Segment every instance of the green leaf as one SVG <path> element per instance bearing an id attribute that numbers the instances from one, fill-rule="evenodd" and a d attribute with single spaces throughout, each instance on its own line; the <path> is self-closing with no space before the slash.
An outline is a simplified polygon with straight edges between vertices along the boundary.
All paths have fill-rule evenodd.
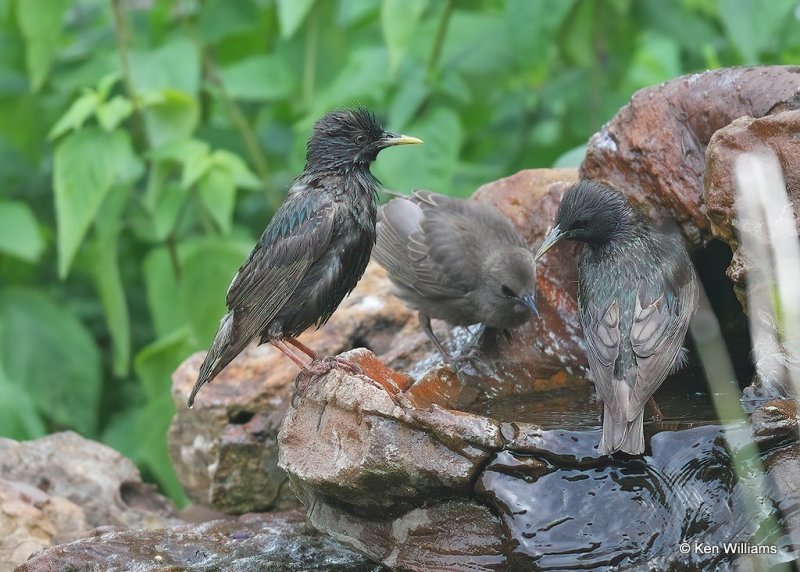
<path id="1" fill-rule="evenodd" d="M 54 155 L 54 185 L 56 212 L 58 227 L 59 275 L 63 278 L 67 276 L 70 266 L 87 231 L 105 197 L 113 185 L 129 184 L 140 176 L 144 167 L 134 153 L 128 134 L 120 130 L 109 133 L 93 127 L 67 135 L 57 146 Z"/>
<path id="2" fill-rule="evenodd" d="M 379 3 L 372 0 L 340 0 L 337 11 L 336 22 L 341 28 L 346 28 L 359 23 L 372 16 L 379 9 Z"/>
<path id="3" fill-rule="evenodd" d="M 296 32 L 307 16 L 314 4 L 314 0 L 277 0 L 278 16 L 282 37 L 289 38 Z"/>
<path id="4" fill-rule="evenodd" d="M 0 363 L 9 382 L 24 390 L 32 399 L 40 415 L 63 428 L 72 428 L 89 437 L 93 436 L 97 428 L 101 389 L 100 356 L 94 341 L 82 323 L 68 310 L 43 293 L 31 290 L 9 288 L 0 292 Z"/>
<path id="5" fill-rule="evenodd" d="M 256 55 L 220 69 L 220 77 L 228 95 L 236 99 L 254 101 L 273 101 L 287 97 L 295 90 L 293 74 L 289 70 L 287 61 L 283 58 L 267 55 Z"/>
<path id="6" fill-rule="evenodd" d="M 471 74 L 489 74 L 500 75 L 508 70 L 515 58 L 505 20 L 502 15 L 489 12 L 481 13 L 463 10 L 454 10 L 450 18 L 447 33 L 447 38 L 442 51 L 440 67 L 460 71 Z"/>
<path id="7" fill-rule="evenodd" d="M 184 327 L 156 340 L 138 352 L 134 361 L 134 368 L 149 400 L 158 400 L 161 396 L 170 394 L 172 373 L 189 354 L 197 348 L 192 339 L 190 330 Z"/>
<path id="8" fill-rule="evenodd" d="M 197 24 L 199 33 L 204 43 L 212 44 L 231 36 L 252 30 L 258 27 L 259 21 L 259 13 L 256 4 L 249 0 L 237 0 L 232 2 L 228 0 L 209 0 L 200 12 Z"/>
<path id="9" fill-rule="evenodd" d="M 172 419 L 175 414 L 175 406 L 169 392 L 164 392 L 156 399 L 150 401 L 137 417 L 137 433 L 140 442 L 139 457 L 156 478 L 161 488 L 180 506 L 186 505 L 187 501 L 182 486 L 175 473 L 169 453 L 167 435 Z"/>
<path id="10" fill-rule="evenodd" d="M 218 226 L 223 234 L 230 232 L 235 201 L 235 179 L 230 170 L 224 166 L 215 163 L 198 182 L 199 195 L 208 213 Z"/>
<path id="11" fill-rule="evenodd" d="M 414 35 L 419 23 L 420 19 L 428 4 L 427 0 L 383 0 L 381 7 L 381 25 L 389 55 L 389 62 L 392 70 L 396 70 L 398 65 Z"/>
<path id="12" fill-rule="evenodd" d="M 118 125 L 132 114 L 133 110 L 133 106 L 130 100 L 121 96 L 115 96 L 112 100 L 102 103 L 96 110 L 96 116 L 101 127 L 106 131 L 113 131 Z"/>
<path id="13" fill-rule="evenodd" d="M 205 346 L 211 342 L 216 331 L 220 319 L 226 311 L 225 304 L 226 292 L 232 278 L 249 253 L 251 245 L 244 244 L 228 240 L 212 240 L 198 243 L 183 259 L 183 272 L 179 289 L 180 295 L 194 338 L 200 346 Z"/>
<path id="14" fill-rule="evenodd" d="M 680 50 L 676 42 L 655 32 L 647 31 L 640 35 L 637 49 L 630 64 L 626 79 L 627 91 L 631 93 L 643 87 L 660 83 L 680 75 Z"/>
<path id="15" fill-rule="evenodd" d="M 394 128 L 400 129 L 406 125 L 417 113 L 423 104 L 429 96 L 431 92 L 430 86 L 424 81 L 424 70 L 418 70 L 405 79 L 402 83 L 392 99 L 391 105 L 389 109 L 389 124 Z"/>
<path id="16" fill-rule="evenodd" d="M 44 423 L 37 410 L 34 401 L 24 387 L 12 383 L 7 379 L 0 361 L 0 393 L 3 397 L 0 401 L 0 436 L 7 437 L 18 440 L 28 440 L 37 438 L 47 433 Z"/>
<path id="17" fill-rule="evenodd" d="M 145 51 L 133 51 L 128 55 L 133 83 L 138 94 L 159 93 L 165 90 L 181 91 L 195 97 L 198 93 L 200 82 L 200 55 L 196 46 L 188 39 L 181 37 L 166 44 L 157 50 Z"/>
<path id="18" fill-rule="evenodd" d="M 200 114 L 199 106 L 195 98 L 187 93 L 170 89 L 166 89 L 161 92 L 147 99 L 147 104 L 143 111 L 149 140 L 152 147 L 157 147 L 186 139 L 194 132 L 198 125 Z"/>
<path id="19" fill-rule="evenodd" d="M 574 5 L 576 0 L 562 0 L 555 2 L 548 0 L 508 0 L 506 7 L 506 16 L 515 58 L 519 65 L 529 68 L 541 61 L 549 61 L 550 57 L 556 50 L 556 40 L 559 29 Z"/>
<path id="20" fill-rule="evenodd" d="M 44 243 L 35 217 L 27 204 L 19 201 L 2 201 L 0 205 L 0 251 L 31 263 L 37 262 L 44 248 Z"/>
<path id="21" fill-rule="evenodd" d="M 385 48 L 379 48 L 371 47 L 358 50 L 352 53 L 349 57 L 346 65 L 329 86 L 316 98 L 314 110 L 311 115 L 316 118 L 331 108 L 342 105 L 351 105 L 355 101 L 366 99 L 381 99 L 384 91 L 389 82 L 388 61 L 388 53 Z"/>
<path id="22" fill-rule="evenodd" d="M 773 39 L 778 29 L 790 15 L 796 4 L 796 0 L 774 0 L 767 5 L 758 0 L 717 0 L 718 13 L 728 39 L 737 49 L 742 56 L 745 65 L 754 65 L 760 63 L 759 55 Z"/>
<path id="23" fill-rule="evenodd" d="M 17 17 L 20 29 L 26 42 L 26 63 L 32 86 L 34 91 L 39 91 L 47 77 L 58 46 L 65 14 L 70 4 L 70 0 L 21 0 L 16 3 Z"/>
<path id="24" fill-rule="evenodd" d="M 176 261 L 173 260 L 167 247 L 162 246 L 152 249 L 143 262 L 143 270 L 146 293 L 149 311 L 157 336 L 161 338 L 185 325 L 188 321 L 184 307 L 179 297 L 178 280 L 174 264 L 180 264 L 177 253 L 175 253 Z"/>
<path id="25" fill-rule="evenodd" d="M 245 162 L 240 156 L 225 150 L 219 150 L 213 153 L 214 163 L 228 169 L 234 177 L 236 187 L 249 190 L 261 190 L 263 187 L 263 183 L 249 168 Z"/>
<path id="26" fill-rule="evenodd" d="M 97 93 L 89 89 L 73 102 L 73 103 L 67 111 L 55 124 L 48 135 L 48 139 L 52 141 L 58 138 L 67 132 L 80 129 L 84 123 L 95 111 L 100 103 L 100 99 Z"/>
<path id="27" fill-rule="evenodd" d="M 94 240 L 94 255 L 91 261 L 94 279 L 104 311 L 113 346 L 113 374 L 119 377 L 127 375 L 129 368 L 131 346 L 130 331 L 130 321 L 125 291 L 120 273 L 118 254 L 118 237 L 120 229 L 120 218 L 129 196 L 128 188 L 118 186 L 108 195 L 99 212 L 96 222 L 96 230 Z"/>
<path id="28" fill-rule="evenodd" d="M 377 160 L 374 171 L 387 188 L 401 192 L 406 192 L 415 188 L 429 189 L 452 194 L 453 178 L 456 168 L 463 135 L 459 119 L 454 111 L 444 108 L 436 108 L 423 116 L 404 132 L 424 139 L 425 144 L 417 146 L 403 147 L 382 151 Z"/>

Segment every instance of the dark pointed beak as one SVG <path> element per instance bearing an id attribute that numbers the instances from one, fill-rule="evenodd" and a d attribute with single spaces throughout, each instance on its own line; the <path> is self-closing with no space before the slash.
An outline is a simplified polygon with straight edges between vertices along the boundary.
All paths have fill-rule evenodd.
<path id="1" fill-rule="evenodd" d="M 420 139 L 415 137 L 404 135 L 400 135 L 389 132 L 385 132 L 381 138 L 380 143 L 382 148 L 400 145 L 420 144 L 424 142 Z"/>
<path id="2" fill-rule="evenodd" d="M 536 261 L 547 252 L 551 248 L 562 239 L 565 238 L 565 233 L 561 231 L 558 225 L 555 225 L 540 246 L 535 256 Z"/>
<path id="3" fill-rule="evenodd" d="M 532 313 L 537 317 L 539 317 L 539 312 L 535 302 L 535 293 L 531 293 L 520 297 L 519 299 L 521 303 L 531 310 Z"/>

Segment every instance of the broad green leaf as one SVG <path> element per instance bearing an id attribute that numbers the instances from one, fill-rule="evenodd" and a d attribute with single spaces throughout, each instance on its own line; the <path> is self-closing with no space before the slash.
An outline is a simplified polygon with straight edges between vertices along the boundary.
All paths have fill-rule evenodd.
<path id="1" fill-rule="evenodd" d="M 340 27 L 345 28 L 361 22 L 372 16 L 379 9 L 379 3 L 374 0 L 340 0 L 337 11 L 336 22 Z"/>
<path id="2" fill-rule="evenodd" d="M 37 291 L 10 288 L 0 292 L 0 363 L 9 382 L 23 388 L 33 401 L 40 415 L 60 427 L 74 429 L 87 436 L 93 436 L 97 428 L 101 389 L 100 378 L 100 356 L 94 341 L 82 323 L 68 310 L 45 294 Z"/>
<path id="3" fill-rule="evenodd" d="M 752 65 L 760 63 L 759 56 L 774 38 L 776 32 L 784 23 L 786 18 L 790 16 L 797 3 L 795 0 L 774 0 L 767 4 L 758 0 L 717 0 L 718 13 L 728 39 L 737 49 L 742 56 L 745 65 Z"/>
<path id="4" fill-rule="evenodd" d="M 506 16 L 515 58 L 520 66 L 533 67 L 538 61 L 549 61 L 551 54 L 555 52 L 556 45 L 555 41 L 560 27 L 571 10 L 576 0 L 562 0 L 555 2 L 548 0 L 509 0 L 506 4 Z"/>
<path id="5" fill-rule="evenodd" d="M 117 187 L 110 192 L 100 209 L 96 220 L 94 242 L 94 255 L 91 261 L 94 279 L 104 311 L 108 328 L 111 335 L 113 350 L 113 374 L 119 377 L 125 376 L 129 370 L 131 345 L 130 332 L 130 320 L 125 291 L 120 273 L 118 254 L 118 237 L 120 230 L 120 217 L 129 197 L 129 190 L 125 187 Z"/>
<path id="6" fill-rule="evenodd" d="M 282 36 L 286 38 L 292 37 L 305 19 L 313 6 L 315 0 L 277 0 L 278 17 Z"/>
<path id="7" fill-rule="evenodd" d="M 414 117 L 431 92 L 430 86 L 425 82 L 423 69 L 417 73 L 413 73 L 403 81 L 392 99 L 391 105 L 389 109 L 389 124 L 394 128 L 398 129 L 408 124 L 410 120 Z"/>
<path id="8" fill-rule="evenodd" d="M 677 44 L 670 38 L 664 37 L 657 33 L 648 31 L 642 34 L 639 39 L 638 48 L 635 53 L 628 71 L 625 83 L 630 93 L 647 86 L 657 84 L 680 75 L 680 50 Z"/>
<path id="9" fill-rule="evenodd" d="M 385 48 L 370 47 L 361 49 L 352 53 L 349 57 L 346 65 L 329 86 L 316 98 L 313 115 L 314 119 L 335 106 L 350 105 L 357 101 L 365 99 L 380 99 L 389 81 L 388 64 L 388 54 Z"/>
<path id="10" fill-rule="evenodd" d="M 197 47 L 187 38 L 183 36 L 166 44 L 159 49 L 147 51 L 132 51 L 129 55 L 129 60 L 133 82 L 138 94 L 159 93 L 165 90 L 183 91 L 193 97 L 197 96 L 200 84 L 200 74 L 201 62 Z"/>
<path id="11" fill-rule="evenodd" d="M 27 204 L 19 201 L 0 201 L 0 251 L 31 263 L 38 261 L 44 248 L 44 243 L 35 217 Z"/>
<path id="12" fill-rule="evenodd" d="M 26 41 L 26 63 L 32 86 L 34 91 L 38 91 L 46 79 L 54 58 L 59 42 L 65 14 L 70 4 L 70 0 L 20 0 L 16 3 L 17 17 L 20 29 Z"/>
<path id="13" fill-rule="evenodd" d="M 179 289 L 181 299 L 192 330 L 193 338 L 202 347 L 207 346 L 213 338 L 220 320 L 226 311 L 225 298 L 228 287 L 234 275 L 249 253 L 250 248 L 238 242 L 227 240 L 202 241 L 183 260 L 181 281 Z"/>
<path id="14" fill-rule="evenodd" d="M 198 182 L 199 195 L 208 213 L 220 229 L 223 234 L 230 232 L 235 201 L 235 180 L 233 175 L 227 167 L 215 163 Z"/>
<path id="15" fill-rule="evenodd" d="M 553 168 L 578 168 L 583 161 L 586 155 L 587 146 L 585 143 L 578 146 L 565 152 L 557 158 L 553 165 Z"/>
<path id="16" fill-rule="evenodd" d="M 489 12 L 481 13 L 463 10 L 454 10 L 450 18 L 446 40 L 442 51 L 440 67 L 457 70 L 471 74 L 488 74 L 499 75 L 509 70 L 514 59 L 514 53 L 506 26 L 505 18 L 500 14 Z"/>
<path id="17" fill-rule="evenodd" d="M 73 102 L 73 103 L 67 111 L 55 124 L 48 135 L 48 139 L 52 141 L 58 138 L 67 132 L 79 129 L 83 126 L 84 122 L 94 113 L 100 103 L 100 99 L 97 93 L 89 89 Z"/>
<path id="18" fill-rule="evenodd" d="M 379 156 L 374 168 L 376 174 L 387 188 L 401 192 L 407 192 L 415 188 L 428 189 L 452 195 L 453 176 L 455 172 L 463 135 L 459 119 L 454 111 L 444 108 L 436 108 L 422 116 L 419 120 L 404 130 L 407 134 L 419 137 L 425 141 L 423 145 L 396 148 L 383 151 Z"/>
<path id="19" fill-rule="evenodd" d="M 428 4 L 428 0 L 383 0 L 381 7 L 381 24 L 384 38 L 388 49 L 389 61 L 392 70 L 396 70 L 398 65 L 414 35 L 421 17 Z"/>
<path id="20" fill-rule="evenodd" d="M 198 103 L 192 96 L 187 93 L 170 89 L 166 89 L 148 100 L 143 112 L 150 145 L 154 148 L 188 138 L 196 130 L 199 120 L 200 112 Z"/>
<path id="21" fill-rule="evenodd" d="M 112 99 L 99 105 L 96 110 L 96 117 L 101 127 L 106 131 L 113 131 L 118 125 L 132 114 L 133 110 L 133 106 L 130 100 L 121 96 L 117 96 Z"/>
<path id="22" fill-rule="evenodd" d="M 263 187 L 263 183 L 249 168 L 243 159 L 239 156 L 233 153 L 223 150 L 214 151 L 213 157 L 214 163 L 228 169 L 234 177 L 236 187 L 249 190 L 261 190 Z"/>
<path id="23" fill-rule="evenodd" d="M 122 131 L 105 132 L 93 126 L 70 134 L 60 141 L 54 152 L 54 185 L 56 212 L 58 227 L 59 275 L 64 278 L 87 231 L 105 197 L 113 185 L 129 184 L 140 176 L 144 167 L 133 151 L 128 134 Z"/>
<path id="24" fill-rule="evenodd" d="M 209 0 L 200 12 L 197 24 L 198 31 L 204 43 L 212 44 L 228 37 L 248 31 L 258 27 L 259 21 L 259 12 L 255 2 L 251 0 Z"/>
<path id="25" fill-rule="evenodd" d="M 220 69 L 220 77 L 227 93 L 235 99 L 255 101 L 272 101 L 284 98 L 294 92 L 294 77 L 290 71 L 286 60 L 275 56 L 265 55 L 256 55 Z"/>
<path id="26" fill-rule="evenodd" d="M 170 394 L 172 373 L 191 352 L 198 348 L 192 339 L 190 330 L 184 327 L 156 340 L 138 352 L 134 361 L 134 368 L 149 400 L 157 400 L 161 396 Z"/>
<path id="27" fill-rule="evenodd" d="M 169 454 L 167 434 L 172 420 L 175 414 L 175 406 L 169 392 L 164 392 L 157 398 L 150 401 L 137 417 L 137 432 L 140 442 L 140 458 L 155 476 L 161 488 L 180 506 L 186 505 L 187 501 L 182 486 L 175 473 L 172 460 Z"/>
<path id="28" fill-rule="evenodd" d="M 37 410 L 33 400 L 22 384 L 11 383 L 5 375 L 0 361 L 0 398 L 0 436 L 6 437 L 18 440 L 28 440 L 37 438 L 46 434 L 46 428 Z"/>
<path id="29" fill-rule="evenodd" d="M 157 336 L 161 338 L 185 325 L 187 320 L 183 305 L 179 297 L 178 284 L 178 278 L 176 272 L 176 265 L 180 265 L 178 253 L 174 251 L 174 260 L 167 246 L 161 246 L 151 250 L 144 260 L 143 265 L 144 280 L 149 311 Z"/>

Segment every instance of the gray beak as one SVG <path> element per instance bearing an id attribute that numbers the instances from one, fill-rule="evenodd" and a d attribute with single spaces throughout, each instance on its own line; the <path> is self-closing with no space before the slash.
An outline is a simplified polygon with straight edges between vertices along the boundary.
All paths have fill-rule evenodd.
<path id="1" fill-rule="evenodd" d="M 420 139 L 412 136 L 393 134 L 395 133 L 385 132 L 381 138 L 380 143 L 382 148 L 401 145 L 420 144 L 424 142 Z"/>
<path id="2" fill-rule="evenodd" d="M 532 313 L 537 317 L 539 317 L 539 312 L 535 302 L 535 291 L 534 293 L 528 294 L 520 297 L 519 299 L 521 303 L 531 310 Z"/>
<path id="3" fill-rule="evenodd" d="M 566 237 L 557 224 L 550 232 L 540 246 L 535 256 L 537 260 L 547 252 L 551 248 L 562 239 Z"/>

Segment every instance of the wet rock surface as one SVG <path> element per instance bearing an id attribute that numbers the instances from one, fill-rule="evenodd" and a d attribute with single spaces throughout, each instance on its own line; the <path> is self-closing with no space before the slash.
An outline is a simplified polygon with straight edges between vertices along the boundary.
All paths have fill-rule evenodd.
<path id="1" fill-rule="evenodd" d="M 627 105 L 591 139 L 580 172 L 583 178 L 599 179 L 620 189 L 653 220 L 668 226 L 676 224 L 691 246 L 702 246 L 711 236 L 711 224 L 704 211 L 703 190 L 706 146 L 717 131 L 743 115 L 758 118 L 774 113 L 800 108 L 800 66 L 763 66 L 762 67 L 721 69 L 687 76 L 638 91 Z"/>
<path id="2" fill-rule="evenodd" d="M 35 556 L 17 568 L 17 572 L 52 572 L 61 571 L 148 572 L 184 570 L 200 571 L 223 570 L 233 572 L 264 570 L 279 572 L 314 572 L 322 570 L 333 572 L 379 572 L 386 569 L 338 542 L 309 528 L 301 511 L 290 511 L 277 513 L 245 515 L 235 520 L 222 520 L 158 530 L 129 530 L 99 529 L 91 537 L 57 547 Z"/>

